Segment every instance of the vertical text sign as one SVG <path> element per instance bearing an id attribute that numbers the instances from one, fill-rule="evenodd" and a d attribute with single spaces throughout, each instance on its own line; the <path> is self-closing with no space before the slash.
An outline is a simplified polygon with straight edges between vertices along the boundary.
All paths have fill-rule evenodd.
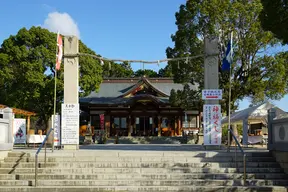
<path id="1" fill-rule="evenodd" d="M 222 116 L 221 115 L 221 106 L 219 105 L 204 105 L 203 107 L 204 135 L 204 145 L 221 145 L 222 134 L 221 121 Z"/>
<path id="2" fill-rule="evenodd" d="M 100 124 L 101 130 L 104 130 L 105 125 L 104 122 L 104 114 L 100 114 L 99 117 L 100 115 Z"/>
<path id="3" fill-rule="evenodd" d="M 62 119 L 61 117 L 62 122 L 61 137 L 62 144 L 79 144 L 79 104 L 62 104 Z"/>
<path id="4" fill-rule="evenodd" d="M 59 146 L 61 145 L 61 141 L 60 138 L 61 140 L 60 134 L 61 136 L 60 131 L 60 115 L 56 115 L 54 116 L 53 114 L 53 118 L 54 122 L 53 120 L 54 126 L 54 146 Z"/>

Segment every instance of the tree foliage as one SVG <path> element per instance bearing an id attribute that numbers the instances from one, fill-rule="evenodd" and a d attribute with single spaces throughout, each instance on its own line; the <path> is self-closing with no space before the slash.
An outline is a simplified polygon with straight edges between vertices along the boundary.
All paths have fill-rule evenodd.
<path id="1" fill-rule="evenodd" d="M 140 69 L 136 71 L 135 70 L 134 75 L 135 77 L 139 77 L 143 76 L 150 77 L 158 77 L 158 73 L 155 71 L 150 69 L 146 69 L 142 70 L 144 69 Z"/>
<path id="2" fill-rule="evenodd" d="M 262 27 L 266 30 L 270 31 L 278 38 L 284 41 L 282 42 L 286 44 L 288 43 L 288 27 L 287 29 L 288 23 L 288 1 L 286 0 L 261 0 L 262 6 L 263 4 L 263 9 L 261 13 L 261 21 Z"/>
<path id="3" fill-rule="evenodd" d="M 108 77 L 113 77 L 117 78 L 122 77 L 132 77 L 134 73 L 129 63 L 125 62 L 119 64 L 114 62 L 106 62 L 105 60 L 103 67 L 103 77 L 107 78 Z"/>
<path id="4" fill-rule="evenodd" d="M 215 35 L 219 37 L 219 45 L 220 49 L 219 62 L 219 87 L 224 90 L 223 100 L 224 110 L 227 111 L 228 107 L 229 72 L 221 71 L 222 59 L 225 52 L 225 47 L 229 40 L 231 31 L 233 32 L 234 52 L 234 61 L 232 67 L 232 89 L 231 100 L 232 110 L 236 108 L 238 102 L 246 97 L 250 97 L 255 101 L 259 101 L 267 99 L 281 99 L 287 92 L 287 54 L 283 53 L 279 53 L 273 56 L 263 54 L 266 48 L 274 45 L 278 42 L 271 33 L 263 30 L 261 24 L 259 17 L 262 10 L 262 5 L 260 0 L 196 0 L 187 0 L 186 5 L 181 5 L 179 10 L 175 15 L 178 29 L 175 34 L 171 37 L 175 47 L 166 49 L 167 57 L 171 58 L 178 57 L 193 56 L 204 53 L 203 46 L 203 37 L 208 36 Z M 188 61 L 170 62 L 168 64 L 172 69 L 175 81 L 181 83 L 195 83 L 199 84 L 200 90 L 204 87 L 204 71 L 203 58 Z"/>
<path id="5" fill-rule="evenodd" d="M 36 112 L 46 124 L 53 111 L 54 87 L 54 76 L 56 44 L 56 34 L 48 31 L 39 27 L 32 27 L 28 30 L 25 28 L 20 29 L 16 35 L 12 35 L 4 41 L 0 49 L 0 103 L 5 104 L 11 107 L 16 107 Z M 81 57 L 79 59 L 80 72 L 79 73 L 79 84 L 82 91 L 81 95 L 86 95 L 93 91 L 97 90 L 102 80 L 102 69 L 98 60 L 88 57 Z M 64 85 L 63 80 L 63 63 L 61 69 L 57 74 L 57 109 L 60 110 L 60 105 L 63 100 L 63 89 Z M 85 53 L 96 54 L 80 41 L 79 44 L 79 51 Z"/>
<path id="6" fill-rule="evenodd" d="M 199 92 L 193 89 L 190 89 L 190 85 L 189 84 L 185 84 L 182 91 L 178 90 L 176 92 L 173 88 L 171 91 L 169 100 L 170 104 L 174 107 L 181 107 L 182 109 L 189 110 L 193 109 L 198 108 L 201 100 Z"/>
<path id="7" fill-rule="evenodd" d="M 165 67 L 160 69 L 158 72 L 158 76 L 161 77 L 173 77 L 172 69 L 171 65 L 166 65 Z"/>
<path id="8" fill-rule="evenodd" d="M 146 69 L 144 70 L 140 69 L 134 72 L 129 63 L 127 62 L 120 63 L 110 62 L 106 62 L 105 60 L 103 67 L 103 77 L 106 78 L 112 77 L 119 78 L 123 78 L 140 77 L 144 76 L 152 78 L 159 77 L 172 77 L 172 72 L 168 65 L 164 68 L 161 68 L 158 73 L 155 71 L 150 69 Z"/>

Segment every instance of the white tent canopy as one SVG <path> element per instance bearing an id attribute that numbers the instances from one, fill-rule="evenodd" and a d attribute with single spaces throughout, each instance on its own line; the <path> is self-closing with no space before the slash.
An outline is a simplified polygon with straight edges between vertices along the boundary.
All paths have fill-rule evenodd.
<path id="1" fill-rule="evenodd" d="M 259 105 L 247 108 L 243 110 L 238 111 L 231 114 L 231 123 L 234 123 L 241 122 L 245 119 L 252 119 L 250 120 L 257 119 L 261 119 L 266 122 L 267 122 L 267 118 L 268 112 L 269 109 L 274 108 L 276 109 L 276 114 L 277 116 L 281 114 L 286 114 L 286 112 L 279 108 L 274 106 L 274 105 L 269 102 L 266 102 Z M 227 124 L 228 122 L 228 116 L 227 116 L 222 119 L 222 124 Z"/>
<path id="2" fill-rule="evenodd" d="M 286 112 L 275 106 L 269 102 L 265 102 L 256 106 L 250 107 L 243 110 L 238 111 L 233 113 L 230 118 L 231 124 L 240 123 L 244 124 L 243 125 L 243 144 L 246 145 L 247 145 L 248 141 L 248 126 L 249 122 L 257 120 L 261 122 L 266 124 L 267 123 L 268 111 L 269 109 L 274 108 L 276 109 L 276 116 L 286 114 Z M 227 124 L 228 122 L 228 118 L 227 116 L 221 120 L 222 124 Z"/>

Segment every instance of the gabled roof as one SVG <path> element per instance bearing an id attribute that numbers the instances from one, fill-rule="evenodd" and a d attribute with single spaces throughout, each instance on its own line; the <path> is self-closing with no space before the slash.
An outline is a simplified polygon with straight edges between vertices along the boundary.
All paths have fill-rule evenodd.
<path id="1" fill-rule="evenodd" d="M 37 114 L 33 112 L 24 110 L 22 109 L 15 108 L 11 108 L 14 114 L 18 114 L 28 116 L 36 116 Z M 8 106 L 1 104 L 0 105 L 0 109 L 1 111 L 4 110 L 5 108 L 9 108 Z M 1 114 L 3 112 L 0 113 Z"/>
<path id="2" fill-rule="evenodd" d="M 176 91 L 178 90 L 182 90 L 184 86 L 183 84 L 174 83 L 172 78 L 149 78 L 142 77 L 144 78 L 116 78 L 104 79 L 104 80 L 101 84 L 98 92 L 93 92 L 85 98 L 96 98 L 107 97 L 105 98 L 114 97 L 120 97 L 130 92 L 136 88 L 140 85 L 144 83 L 149 86 L 162 95 L 162 97 L 169 97 L 172 89 Z M 189 86 L 193 89 L 197 89 L 197 86 L 191 85 Z"/>
<path id="3" fill-rule="evenodd" d="M 133 94 L 140 86 L 144 84 L 145 85 L 149 87 L 161 96 L 164 97 L 169 97 L 170 93 L 168 94 L 164 92 L 160 89 L 155 87 L 147 78 L 143 77 L 142 79 L 141 77 L 141 81 L 140 79 L 137 84 L 136 84 L 128 90 L 122 95 L 119 97 L 124 97 L 132 93 Z"/>
<path id="4" fill-rule="evenodd" d="M 155 97 L 158 101 L 157 102 L 162 104 L 169 103 L 169 98 L 171 90 L 174 89 L 175 91 L 183 89 L 184 85 L 182 84 L 174 83 L 173 78 L 150 78 L 142 77 L 140 78 L 115 78 L 105 79 L 101 84 L 98 92 L 93 92 L 86 97 L 80 99 L 80 103 L 93 104 L 113 105 L 126 104 L 129 102 L 129 96 L 134 94 L 138 91 L 141 86 L 145 86 L 151 88 L 158 95 Z M 191 89 L 197 89 L 197 86 L 190 85 Z"/>

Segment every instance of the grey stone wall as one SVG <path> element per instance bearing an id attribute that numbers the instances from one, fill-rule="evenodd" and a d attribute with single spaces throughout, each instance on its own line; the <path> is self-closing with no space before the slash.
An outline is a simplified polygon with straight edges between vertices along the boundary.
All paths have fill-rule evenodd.
<path id="1" fill-rule="evenodd" d="M 268 110 L 268 147 L 269 151 L 271 151 L 276 160 L 281 166 L 288 175 L 288 118 L 284 116 L 278 117 L 276 117 L 276 110 L 272 108 L 272 109 Z"/>

